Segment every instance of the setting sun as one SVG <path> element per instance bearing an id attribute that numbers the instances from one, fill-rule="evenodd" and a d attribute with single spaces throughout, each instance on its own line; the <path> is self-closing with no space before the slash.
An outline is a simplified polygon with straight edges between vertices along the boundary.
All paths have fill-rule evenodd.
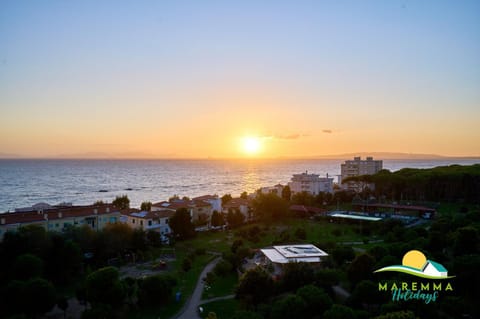
<path id="1" fill-rule="evenodd" d="M 251 155 L 257 154 L 260 151 L 261 147 L 261 142 L 259 138 L 255 137 L 244 137 L 242 143 L 243 147 L 243 151 L 248 154 Z"/>

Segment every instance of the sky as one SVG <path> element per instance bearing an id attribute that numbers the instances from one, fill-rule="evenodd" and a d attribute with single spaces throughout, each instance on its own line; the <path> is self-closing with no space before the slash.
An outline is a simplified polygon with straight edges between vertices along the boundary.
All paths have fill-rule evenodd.
<path id="1" fill-rule="evenodd" d="M 94 157 L 98 156 L 180 158 L 305 157 L 356 152 L 394 152 L 468 156 L 480 156 L 480 1 L 118 1 L 0 1 L 0 156 L 41 157 Z M 244 142 L 253 138 L 259 146 L 252 152 Z"/>

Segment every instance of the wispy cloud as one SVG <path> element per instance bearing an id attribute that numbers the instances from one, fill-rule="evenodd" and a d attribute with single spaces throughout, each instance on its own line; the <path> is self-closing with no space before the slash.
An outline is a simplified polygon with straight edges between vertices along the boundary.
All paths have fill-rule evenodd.
<path id="1" fill-rule="evenodd" d="M 334 132 L 333 131 L 329 129 L 324 129 L 323 128 L 322 133 L 330 134 Z"/>
<path id="2" fill-rule="evenodd" d="M 309 134 L 301 133 L 280 134 L 275 134 L 269 133 L 261 136 L 259 137 L 266 139 L 288 140 L 294 140 L 309 136 Z"/>

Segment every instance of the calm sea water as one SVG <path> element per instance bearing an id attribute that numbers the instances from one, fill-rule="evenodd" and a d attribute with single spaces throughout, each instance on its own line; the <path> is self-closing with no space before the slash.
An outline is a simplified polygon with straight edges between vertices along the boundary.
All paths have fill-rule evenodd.
<path id="1" fill-rule="evenodd" d="M 326 160 L 0 160 L 0 213 L 19 207 L 30 206 L 39 202 L 46 202 L 50 204 L 57 204 L 61 202 L 71 202 L 75 204 L 91 204 L 98 200 L 111 201 L 118 195 L 127 194 L 133 207 L 138 207 L 142 201 L 158 201 L 165 200 L 175 194 L 192 197 L 208 194 L 217 194 L 222 195 L 228 193 L 237 196 L 244 191 L 251 192 L 262 186 L 271 186 L 279 183 L 286 184 L 290 179 L 292 174 L 306 171 L 324 176 L 328 173 L 332 176 L 340 173 L 340 165 L 343 160 Z M 441 165 L 480 163 L 480 159 L 455 159 L 445 160 L 384 160 L 384 168 L 394 171 L 405 167 L 420 168 L 428 168 Z"/>

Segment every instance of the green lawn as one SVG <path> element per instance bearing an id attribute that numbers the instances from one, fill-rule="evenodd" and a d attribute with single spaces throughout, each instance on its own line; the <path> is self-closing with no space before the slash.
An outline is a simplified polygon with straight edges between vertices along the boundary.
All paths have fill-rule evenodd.
<path id="1" fill-rule="evenodd" d="M 238 275 L 233 273 L 226 276 L 216 277 L 214 282 L 209 289 L 205 289 L 202 295 L 202 299 L 208 299 L 216 297 L 234 294 L 234 290 L 238 282 Z"/>
<path id="2" fill-rule="evenodd" d="M 178 302 L 172 302 L 161 309 L 135 311 L 130 314 L 129 318 L 168 318 L 177 313 L 191 294 L 201 272 L 207 263 L 215 257 L 209 254 L 194 257 L 192 268 L 186 273 L 181 270 L 182 263 L 187 256 L 193 254 L 197 248 L 220 253 L 229 251 L 234 240 L 242 239 L 245 246 L 256 249 L 272 245 L 274 241 L 279 241 L 282 233 L 288 233 L 288 242 L 309 243 L 318 243 L 321 249 L 323 243 L 331 242 L 362 241 L 365 237 L 354 230 L 360 226 L 352 224 L 338 224 L 325 221 L 316 221 L 304 219 L 289 219 L 279 222 L 266 223 L 261 222 L 244 226 L 228 231 L 198 233 L 196 237 L 192 239 L 176 243 L 175 248 L 176 260 L 170 263 L 169 272 L 179 281 L 173 292 L 182 292 L 182 300 Z M 217 279 L 208 291 L 204 292 L 203 298 L 210 298 L 232 294 L 238 280 L 237 276 L 233 274 Z M 207 306 L 217 309 L 217 318 L 230 318 L 238 302 L 232 300 L 213 302 Z M 250 241 L 239 233 L 243 231 L 247 231 L 254 227 L 258 227 L 262 230 L 257 242 Z M 295 231 L 300 228 L 306 229 L 306 239 L 302 240 L 295 236 Z M 373 236 L 368 239 L 377 239 Z"/>
<path id="3" fill-rule="evenodd" d="M 216 301 L 201 305 L 204 310 L 201 316 L 202 318 L 206 318 L 209 312 L 215 312 L 217 316 L 217 319 L 227 319 L 232 318 L 235 312 L 239 310 L 239 302 L 234 299 L 229 299 L 223 300 Z"/>

